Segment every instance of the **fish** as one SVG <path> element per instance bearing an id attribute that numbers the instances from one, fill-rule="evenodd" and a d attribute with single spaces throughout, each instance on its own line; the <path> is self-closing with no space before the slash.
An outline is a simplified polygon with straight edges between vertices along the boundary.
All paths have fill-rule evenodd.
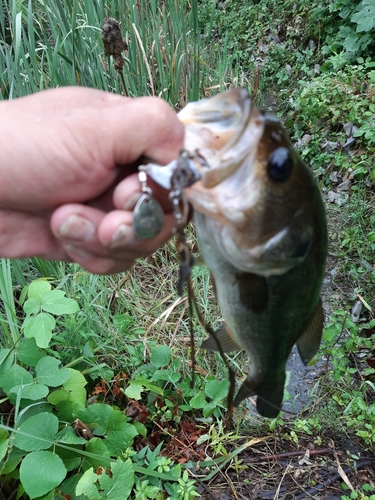
<path id="1" fill-rule="evenodd" d="M 250 396 L 257 396 L 256 409 L 262 417 L 276 418 L 282 405 L 286 375 L 286 364 L 295 343 L 305 365 L 315 356 L 321 341 L 324 317 L 320 291 L 324 274 L 327 252 L 327 227 L 324 207 L 320 191 L 314 176 L 293 147 L 280 121 L 256 107 L 245 88 L 234 88 L 209 98 L 187 104 L 177 115 L 185 127 L 185 150 L 201 160 L 195 163 L 198 180 L 184 189 L 184 194 L 194 209 L 194 221 L 202 256 L 209 269 L 216 297 L 224 321 L 215 335 L 224 353 L 245 350 L 250 360 L 248 375 L 240 387 L 234 401 L 235 407 Z M 213 351 L 219 351 L 215 338 L 211 335 L 200 347 Z"/>

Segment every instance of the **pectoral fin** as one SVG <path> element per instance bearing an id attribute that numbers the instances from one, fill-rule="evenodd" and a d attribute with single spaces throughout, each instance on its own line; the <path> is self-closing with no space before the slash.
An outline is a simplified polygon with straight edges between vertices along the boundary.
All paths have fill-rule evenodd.
<path id="1" fill-rule="evenodd" d="M 249 375 L 242 384 L 236 397 L 233 405 L 236 406 L 245 399 L 256 394 L 257 396 L 257 411 L 261 416 L 269 418 L 275 418 L 279 414 L 283 399 L 285 380 L 285 374 L 280 381 L 275 380 L 273 384 L 265 383 L 258 383 Z"/>
<path id="2" fill-rule="evenodd" d="M 301 335 L 297 341 L 297 345 L 300 356 L 305 365 L 312 359 L 318 350 L 320 345 L 322 335 L 324 316 L 321 299 L 319 301 L 307 325 Z"/>
<path id="3" fill-rule="evenodd" d="M 215 333 L 216 338 L 222 348 L 223 352 L 228 352 L 237 351 L 242 349 L 234 340 L 225 323 L 223 323 Z M 212 335 L 202 343 L 201 347 L 208 350 L 215 351 L 219 351 L 215 338 Z"/>

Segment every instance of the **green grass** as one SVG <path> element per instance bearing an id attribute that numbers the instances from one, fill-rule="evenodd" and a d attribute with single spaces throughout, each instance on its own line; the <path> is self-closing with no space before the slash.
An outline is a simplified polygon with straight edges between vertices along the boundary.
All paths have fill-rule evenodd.
<path id="1" fill-rule="evenodd" d="M 90 86 L 119 94 L 123 92 L 121 80 L 109 60 L 105 59 L 100 33 L 103 18 L 108 15 L 119 19 L 129 50 L 125 53 L 124 80 L 131 96 L 159 95 L 178 110 L 187 102 L 232 85 L 250 86 L 255 59 L 264 57 L 257 49 L 259 40 L 267 45 L 267 35 L 282 26 L 282 45 L 270 43 L 270 49 L 261 63 L 261 100 L 269 91 L 283 97 L 281 108 L 288 112 L 286 124 L 296 140 L 304 133 L 310 133 L 314 139 L 301 153 L 320 177 L 324 191 L 331 188 L 329 174 L 335 169 L 343 173 L 351 169 L 356 170 L 348 202 L 341 207 L 329 207 L 334 287 L 329 293 L 330 316 L 321 353 L 332 358 L 332 369 L 318 380 L 308 408 L 294 419 L 285 414 L 266 425 L 247 412 L 248 402 L 235 411 L 238 436 L 275 431 L 275 436 L 303 446 L 314 436 L 316 443 L 327 434 L 357 436 L 369 451 L 374 447 L 373 372 L 364 363 L 353 368 L 352 361 L 371 354 L 373 312 L 365 310 L 359 325 L 344 322 L 358 293 L 373 307 L 374 215 L 372 188 L 374 146 L 371 119 L 374 79 L 371 60 L 350 67 L 344 57 L 331 57 L 327 66 L 335 70 L 315 78 L 310 75 L 316 61 L 323 62 L 320 50 L 312 54 L 308 47 L 309 36 L 317 40 L 321 26 L 313 20 L 320 8 L 300 1 L 297 9 L 305 21 L 299 33 L 289 13 L 276 8 L 281 2 L 239 3 L 238 10 L 234 2 L 215 7 L 215 2 L 142 0 L 95 2 L 87 0 L 47 1 L 6 0 L 0 13 L 0 95 L 2 99 L 12 99 L 48 88 L 66 85 Z M 190 388 L 190 327 L 186 300 L 177 297 L 178 261 L 174 245 L 169 243 L 152 256 L 139 260 L 129 272 L 106 277 L 91 275 L 75 265 L 31 259 L 20 261 L 0 260 L 0 345 L 16 353 L 23 341 L 25 286 L 41 277 L 48 278 L 53 289 L 62 290 L 79 304 L 81 310 L 71 315 L 58 316 L 52 340 L 45 353 L 83 374 L 87 382 L 87 396 L 91 402 L 95 399 L 94 390 L 103 384 L 108 391 L 105 401 L 125 412 L 125 405 L 115 396 L 116 374 L 124 372 L 126 379 L 120 389 L 136 395 L 137 379 L 150 382 L 156 370 L 164 371 L 169 380 L 152 381 L 164 394 L 160 399 L 147 386 L 137 402 L 151 414 L 145 424 L 150 433 L 154 422 L 176 426 L 186 416 L 198 419 L 214 456 L 225 456 L 233 442 L 221 427 L 225 399 L 218 396 L 220 388 L 215 382 L 227 380 L 226 368 L 216 353 L 197 350 L 195 362 L 198 368 L 195 389 Z M 350 119 L 364 125 L 354 155 L 322 154 L 321 147 L 322 138 L 340 139 L 343 131 L 336 125 Z M 215 327 L 221 322 L 206 268 L 197 266 L 192 273 L 197 299 L 206 319 Z M 132 494 L 139 500 L 144 495 L 155 498 L 169 487 L 168 493 L 173 499 L 168 480 L 146 474 L 137 471 L 139 481 Z M 121 451 L 123 460 L 130 456 L 134 466 L 164 470 L 157 454 L 134 455 L 133 442 L 129 442 L 129 448 Z M 190 500 L 194 497 L 181 469 L 175 472 L 179 479 L 179 499 Z M 239 378 L 245 376 L 248 358 L 240 353 L 231 357 Z M 13 435 L 11 429 L 2 434 L 12 415 L 3 410 L 0 444 Z M 198 346 L 206 334 L 194 315 L 193 328 Z M 293 75 L 287 79 L 284 68 L 293 56 Z M 186 409 L 175 408 L 179 390 Z M 189 232 L 189 243 L 196 253 L 197 247 L 193 232 Z M 104 460 L 96 441 L 93 458 Z M 19 397 L 15 407 L 22 412 L 27 404 Z M 0 404 L 6 404 L 10 391 L 3 391 Z M 203 413 L 214 400 L 216 407 L 213 413 Z M 13 453 L 12 442 L 7 442 L 7 452 Z M 8 486 L 18 482 L 9 476 Z M 286 104 L 292 94 L 293 104 Z M 157 350 L 168 345 L 167 351 Z M 85 457 L 85 445 L 80 452 Z M 75 492 L 72 485 L 66 491 Z"/>
<path id="2" fill-rule="evenodd" d="M 222 85 L 220 68 L 227 68 L 226 60 L 222 61 L 219 53 L 212 53 L 201 43 L 198 27 L 197 2 L 177 1 L 169 0 L 162 4 L 155 0 L 99 2 L 68 0 L 63 4 L 57 1 L 39 2 L 9 0 L 0 14 L 0 53 L 1 69 L 0 78 L 1 96 L 6 100 L 57 86 L 72 85 L 89 86 L 118 93 L 122 92 L 120 78 L 104 55 L 100 36 L 102 22 L 105 16 L 117 17 L 121 23 L 122 33 L 130 48 L 125 54 L 124 77 L 131 96 L 150 95 L 161 96 L 174 106 L 181 107 L 189 100 L 196 100 L 202 95 L 207 82 Z M 227 53 L 222 58 L 227 59 Z"/>

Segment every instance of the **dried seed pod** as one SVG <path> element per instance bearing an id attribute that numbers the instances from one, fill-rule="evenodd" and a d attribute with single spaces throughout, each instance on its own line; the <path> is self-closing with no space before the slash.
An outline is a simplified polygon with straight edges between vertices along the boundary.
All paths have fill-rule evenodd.
<path id="1" fill-rule="evenodd" d="M 128 46 L 125 40 L 122 36 L 120 28 L 120 24 L 115 18 L 108 17 L 103 20 L 101 36 L 103 43 L 105 56 L 109 57 L 112 56 L 114 57 L 114 68 L 121 76 L 125 91 L 126 96 L 127 94 L 126 87 L 122 71 L 124 64 L 124 59 L 122 56 L 122 52 L 128 49 Z"/>

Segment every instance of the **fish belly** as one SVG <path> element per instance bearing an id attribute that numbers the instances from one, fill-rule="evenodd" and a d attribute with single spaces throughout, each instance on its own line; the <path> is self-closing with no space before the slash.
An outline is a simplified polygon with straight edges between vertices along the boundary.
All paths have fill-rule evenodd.
<path id="1" fill-rule="evenodd" d="M 228 330 L 238 346 L 246 351 L 250 360 L 250 372 L 243 384 L 236 399 L 235 404 L 252 395 L 258 395 L 257 409 L 262 416 L 275 417 L 279 412 L 283 396 L 285 380 L 285 367 L 293 342 L 282 340 L 277 331 L 272 330 L 272 321 L 269 321 L 269 296 L 267 282 L 265 278 L 261 276 L 246 274 L 246 285 L 241 279 L 245 274 L 237 269 L 223 258 L 210 235 L 210 225 L 216 223 L 201 213 L 195 213 L 195 219 L 196 227 L 202 255 L 214 278 L 216 297 Z"/>

